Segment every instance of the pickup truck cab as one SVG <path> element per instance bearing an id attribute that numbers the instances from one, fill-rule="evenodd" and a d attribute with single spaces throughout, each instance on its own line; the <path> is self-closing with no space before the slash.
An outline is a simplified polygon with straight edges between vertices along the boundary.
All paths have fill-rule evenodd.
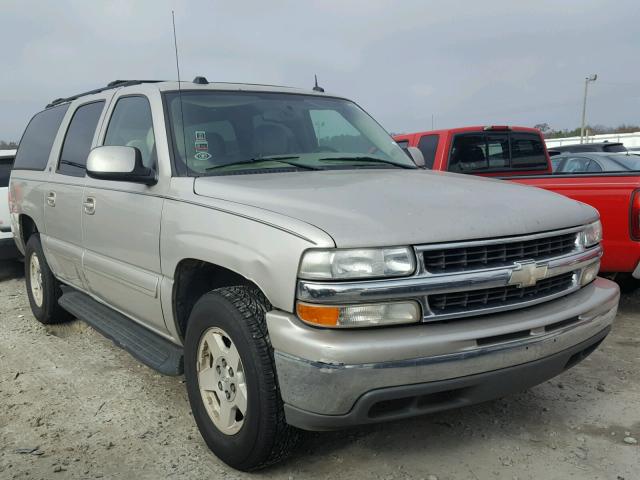
<path id="1" fill-rule="evenodd" d="M 550 158 L 539 130 L 524 127 L 492 126 L 468 127 L 397 135 L 393 138 L 402 146 L 420 148 L 425 160 L 425 168 L 499 178 L 546 189 L 593 206 L 599 211 L 603 228 L 603 244 L 604 254 L 601 264 L 601 271 L 616 278 L 628 291 L 640 285 L 640 196 L 640 172 L 622 166 L 616 171 L 609 170 L 592 161 L 587 163 L 574 160 L 581 156 L 576 153 L 571 161 L 577 171 L 564 171 L 567 164 L 568 153 L 557 152 L 556 156 Z M 620 144 L 607 142 L 606 147 L 617 151 Z M 588 144 L 592 150 L 605 148 L 600 144 Z"/>
<path id="2" fill-rule="evenodd" d="M 393 137 L 401 147 L 417 147 L 422 153 L 426 168 L 435 170 L 478 175 L 502 177 L 520 175 L 552 173 L 545 144 L 538 129 L 523 127 L 495 126 L 472 126 L 465 127 L 421 132 L 398 135 Z"/>
<path id="3" fill-rule="evenodd" d="M 490 179 L 421 170 L 370 116 L 349 99 L 316 91 L 257 85 L 210 83 L 199 76 L 193 83 L 130 81 L 55 101 L 32 119 L 23 136 L 11 176 L 12 224 L 18 246 L 25 254 L 26 291 L 35 318 L 44 323 L 63 321 L 72 315 L 86 321 L 144 363 L 166 374 L 184 375 L 194 418 L 207 445 L 223 460 L 237 469 L 252 470 L 278 461 L 294 447 L 301 430 L 325 430 L 410 417 L 491 399 L 541 383 L 580 362 L 605 339 L 618 309 L 619 287 L 597 276 L 601 253 L 599 216 L 593 208 L 549 192 Z"/>

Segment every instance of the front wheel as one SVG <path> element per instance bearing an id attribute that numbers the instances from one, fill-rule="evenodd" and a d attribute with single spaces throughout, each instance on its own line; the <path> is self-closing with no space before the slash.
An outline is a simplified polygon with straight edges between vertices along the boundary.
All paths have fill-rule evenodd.
<path id="1" fill-rule="evenodd" d="M 299 431 L 285 423 L 282 401 L 279 392 L 273 355 L 265 323 L 265 314 L 271 307 L 264 295 L 255 288 L 240 286 L 218 289 L 204 295 L 195 305 L 189 318 L 185 342 L 185 374 L 191 407 L 197 424 L 205 441 L 214 454 L 230 466 L 243 471 L 255 470 L 277 462 L 287 456 L 295 446 L 299 438 Z"/>

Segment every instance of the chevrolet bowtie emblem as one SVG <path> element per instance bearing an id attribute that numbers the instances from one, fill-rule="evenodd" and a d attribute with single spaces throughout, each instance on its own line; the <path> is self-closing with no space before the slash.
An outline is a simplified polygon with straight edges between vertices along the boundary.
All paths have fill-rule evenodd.
<path id="1" fill-rule="evenodd" d="M 547 272 L 547 266 L 539 266 L 533 261 L 529 262 L 516 262 L 516 267 L 512 272 L 508 284 L 511 285 L 516 285 L 520 287 L 525 287 L 534 286 L 537 282 L 539 280 L 546 278 Z"/>

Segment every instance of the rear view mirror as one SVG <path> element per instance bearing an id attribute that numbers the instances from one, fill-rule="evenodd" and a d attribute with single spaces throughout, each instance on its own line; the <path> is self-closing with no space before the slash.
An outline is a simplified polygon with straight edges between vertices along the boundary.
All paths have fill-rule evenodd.
<path id="1" fill-rule="evenodd" d="M 405 149 L 415 164 L 420 168 L 425 168 L 425 161 L 424 157 L 422 153 L 417 147 L 410 146 Z"/>
<path id="2" fill-rule="evenodd" d="M 87 159 L 86 167 L 88 176 L 96 179 L 142 183 L 148 185 L 152 185 L 157 183 L 156 173 L 152 168 L 144 166 L 142 159 L 140 150 L 134 147 L 124 146 L 100 146 L 91 150 Z"/>

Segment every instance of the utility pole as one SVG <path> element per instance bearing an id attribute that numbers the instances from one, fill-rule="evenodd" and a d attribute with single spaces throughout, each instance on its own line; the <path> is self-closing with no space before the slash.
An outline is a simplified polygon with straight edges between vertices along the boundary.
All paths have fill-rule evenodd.
<path id="1" fill-rule="evenodd" d="M 592 75 L 585 77 L 585 83 L 584 94 L 582 114 L 581 128 L 580 139 L 580 144 L 584 143 L 586 113 L 587 95 L 589 82 L 595 82 L 597 78 L 597 74 L 592 74 Z"/>

